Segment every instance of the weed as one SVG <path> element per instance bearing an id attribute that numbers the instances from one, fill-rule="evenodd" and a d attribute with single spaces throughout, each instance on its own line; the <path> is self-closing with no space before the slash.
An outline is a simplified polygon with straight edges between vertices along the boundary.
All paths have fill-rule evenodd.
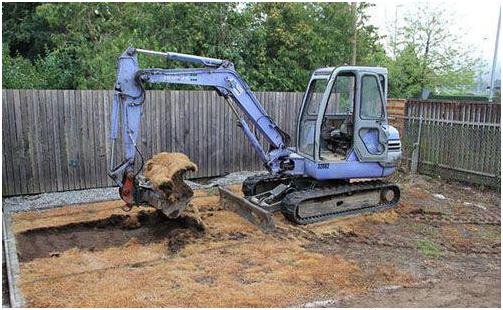
<path id="1" fill-rule="evenodd" d="M 443 256 L 444 255 L 443 251 L 440 246 L 428 240 L 419 240 L 417 243 L 417 247 L 420 252 L 425 256 L 433 258 L 439 258 Z"/>

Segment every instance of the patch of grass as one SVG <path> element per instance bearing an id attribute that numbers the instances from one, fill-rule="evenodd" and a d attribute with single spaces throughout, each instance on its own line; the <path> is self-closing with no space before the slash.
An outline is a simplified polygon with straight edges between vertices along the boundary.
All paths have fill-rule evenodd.
<path id="1" fill-rule="evenodd" d="M 428 240 L 419 240 L 417 243 L 417 247 L 419 251 L 420 251 L 422 255 L 433 258 L 440 258 L 444 255 L 443 251 L 440 246 Z"/>

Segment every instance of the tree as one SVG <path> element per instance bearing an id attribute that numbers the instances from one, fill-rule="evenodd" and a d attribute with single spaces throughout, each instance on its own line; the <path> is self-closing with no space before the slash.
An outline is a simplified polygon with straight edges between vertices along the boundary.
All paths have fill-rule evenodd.
<path id="1" fill-rule="evenodd" d="M 36 8 L 42 3 L 28 2 L 22 3 L 2 3 L 2 26 L 3 44 L 8 46 L 7 50 L 12 56 L 17 55 L 30 59 L 34 59 L 39 56 L 44 55 L 47 48 L 53 48 L 52 42 L 48 39 L 48 35 L 51 31 L 43 19 L 36 15 Z"/>
<path id="2" fill-rule="evenodd" d="M 394 84 L 390 86 L 394 93 L 403 96 L 409 96 L 416 94 L 425 89 L 434 90 L 438 92 L 459 90 L 474 83 L 477 67 L 480 62 L 479 58 L 473 57 L 474 48 L 463 43 L 459 36 L 460 31 L 453 31 L 453 20 L 449 18 L 448 12 L 441 6 L 432 7 L 427 4 L 420 4 L 405 19 L 405 25 L 400 31 L 397 39 L 399 52 L 395 63 L 391 63 L 390 81 Z"/>
<path id="3" fill-rule="evenodd" d="M 414 45 L 410 44 L 405 46 L 397 56 L 395 60 L 388 59 L 386 67 L 388 68 L 389 78 L 388 93 L 388 97 L 395 98 L 407 98 L 417 96 L 421 91 L 421 78 L 418 73 L 418 69 L 421 65 L 421 61 L 416 54 L 416 49 Z"/>
<path id="4" fill-rule="evenodd" d="M 252 17 L 252 33 L 248 36 L 244 59 L 250 60 L 246 71 L 253 87 L 263 90 L 275 90 L 304 91 L 306 82 L 312 70 L 321 67 L 346 65 L 350 63 L 352 58 L 352 39 L 354 34 L 355 14 L 357 15 L 357 44 L 356 63 L 360 65 L 376 65 L 377 61 L 373 54 L 380 52 L 384 56 L 384 50 L 378 42 L 377 28 L 368 25 L 368 17 L 365 12 L 369 5 L 362 3 L 357 5 L 356 12 L 352 10 L 349 3 L 255 3 L 248 6 L 247 10 Z"/>

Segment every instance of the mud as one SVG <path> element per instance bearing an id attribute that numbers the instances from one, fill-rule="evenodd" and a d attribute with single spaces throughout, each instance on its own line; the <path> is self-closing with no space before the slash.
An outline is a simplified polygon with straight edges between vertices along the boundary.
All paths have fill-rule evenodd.
<path id="1" fill-rule="evenodd" d="M 189 186 L 183 182 L 183 178 L 184 174 L 189 171 L 197 171 L 197 167 L 185 154 L 179 153 L 170 153 L 164 152 L 153 156 L 151 159 L 146 162 L 144 174 L 150 181 L 155 189 L 163 192 L 166 196 L 166 200 L 170 203 L 174 203 L 184 198 L 190 198 L 193 194 L 193 192 Z"/>
<path id="2" fill-rule="evenodd" d="M 93 252 L 112 247 L 120 247 L 132 241 L 142 244 L 148 244 L 162 241 L 167 243 L 167 250 L 171 253 L 176 253 L 188 243 L 202 236 L 205 228 L 198 220 L 186 215 L 176 219 L 169 219 L 163 213 L 156 211 L 142 211 L 135 214 L 114 214 L 109 217 L 98 220 L 72 223 L 56 227 L 39 228 L 25 231 L 17 235 L 17 245 L 20 262 L 25 262 L 44 257 L 57 257 L 63 252 L 73 248 Z"/>

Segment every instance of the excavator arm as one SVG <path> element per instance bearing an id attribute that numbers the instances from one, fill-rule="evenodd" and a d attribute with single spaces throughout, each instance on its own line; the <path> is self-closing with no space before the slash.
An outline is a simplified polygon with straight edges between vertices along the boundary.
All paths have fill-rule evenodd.
<path id="1" fill-rule="evenodd" d="M 118 58 L 117 69 L 117 80 L 115 86 L 115 94 L 113 99 L 111 136 L 112 142 L 112 156 L 119 133 L 119 113 L 121 113 L 124 154 L 125 158 L 119 165 L 115 165 L 113 155 L 111 165 L 112 169 L 109 174 L 119 186 L 123 186 L 123 174 L 134 169 L 135 155 L 139 152 L 136 144 L 139 136 L 140 124 L 145 94 L 143 83 L 160 84 L 179 84 L 205 86 L 213 87 L 219 95 L 223 96 L 237 118 L 238 124 L 269 171 L 276 173 L 281 170 L 281 159 L 290 153 L 286 148 L 289 142 L 289 136 L 280 129 L 268 115 L 247 84 L 234 69 L 233 64 L 229 61 L 176 53 L 165 53 L 129 48 Z M 164 57 L 169 60 L 197 63 L 206 66 L 203 68 L 175 69 L 140 69 L 138 62 L 138 53 L 142 53 Z M 247 121 L 251 122 L 265 138 L 270 145 L 270 149 L 266 152 L 249 125 Z M 236 107 L 241 110 L 243 115 L 238 114 Z"/>

